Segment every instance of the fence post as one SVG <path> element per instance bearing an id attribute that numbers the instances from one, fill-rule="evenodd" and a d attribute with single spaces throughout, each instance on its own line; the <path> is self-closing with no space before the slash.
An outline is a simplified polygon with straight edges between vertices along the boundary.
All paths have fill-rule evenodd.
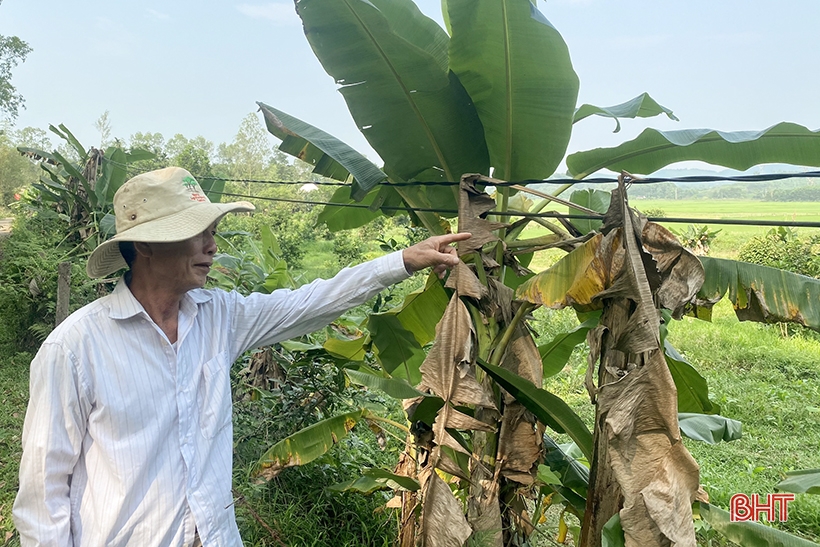
<path id="1" fill-rule="evenodd" d="M 55 326 L 60 324 L 69 314 L 70 285 L 71 271 L 71 262 L 61 262 L 58 266 L 58 279 L 57 292 L 56 315 L 56 322 Z"/>

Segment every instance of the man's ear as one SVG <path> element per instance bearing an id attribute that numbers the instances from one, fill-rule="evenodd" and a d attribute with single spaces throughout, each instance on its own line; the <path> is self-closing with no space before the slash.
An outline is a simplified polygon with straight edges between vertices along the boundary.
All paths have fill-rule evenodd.
<path id="1" fill-rule="evenodd" d="M 134 242 L 134 247 L 138 255 L 140 255 L 145 257 L 149 257 L 153 255 L 153 251 L 151 248 L 149 243 L 145 242 Z"/>

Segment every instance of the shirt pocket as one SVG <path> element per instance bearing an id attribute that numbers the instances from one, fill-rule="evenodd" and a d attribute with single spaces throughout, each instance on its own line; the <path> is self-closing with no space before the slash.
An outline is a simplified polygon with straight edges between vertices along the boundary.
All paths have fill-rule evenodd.
<path id="1" fill-rule="evenodd" d="M 199 383 L 198 394 L 200 409 L 200 429 L 204 437 L 208 439 L 213 438 L 231 422 L 232 408 L 230 381 L 230 366 L 226 352 L 222 352 L 203 364 Z"/>

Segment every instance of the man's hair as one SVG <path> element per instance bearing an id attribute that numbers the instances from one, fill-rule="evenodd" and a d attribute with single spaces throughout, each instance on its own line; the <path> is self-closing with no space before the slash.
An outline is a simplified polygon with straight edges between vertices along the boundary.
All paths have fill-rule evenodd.
<path id="1" fill-rule="evenodd" d="M 129 241 L 123 241 L 118 243 L 119 250 L 129 269 L 131 268 L 136 258 L 136 250 L 133 242 Z"/>

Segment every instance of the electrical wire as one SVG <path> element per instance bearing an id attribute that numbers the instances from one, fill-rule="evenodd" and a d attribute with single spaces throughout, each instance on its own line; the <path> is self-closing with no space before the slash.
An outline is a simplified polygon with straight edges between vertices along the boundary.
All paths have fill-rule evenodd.
<path id="1" fill-rule="evenodd" d="M 678 177 L 647 177 L 633 176 L 630 182 L 634 184 L 652 184 L 668 182 L 675 183 L 722 182 L 766 182 L 798 178 L 820 178 L 820 171 L 806 171 L 806 172 L 727 176 L 715 175 L 702 175 Z M 617 177 L 597 177 L 581 179 L 564 178 L 558 179 L 529 179 L 521 181 L 505 181 L 494 184 L 495 187 L 504 187 L 517 185 L 542 184 L 567 185 L 588 184 L 617 184 Z M 225 182 L 286 185 L 304 185 L 311 184 L 319 186 L 350 186 L 350 183 L 335 181 L 281 181 L 265 179 L 246 179 L 212 176 L 200 176 L 193 174 L 197 180 L 211 180 Z M 455 181 L 428 181 L 396 182 L 382 181 L 376 185 L 395 186 L 457 186 L 461 183 Z M 128 169 L 132 169 L 133 165 L 115 161 L 103 157 L 103 161 Z"/>
<path id="2" fill-rule="evenodd" d="M 777 227 L 781 226 L 790 227 L 820 228 L 820 222 L 802 221 L 788 221 L 737 219 L 719 219 L 675 217 L 658 217 L 652 216 L 646 218 L 652 222 L 667 223 L 705 224 Z M 240 198 L 300 204 L 329 206 L 347 208 L 357 208 L 374 210 L 370 205 L 358 203 L 337 203 L 324 201 L 304 200 L 289 198 L 269 197 L 223 192 L 210 192 L 214 194 Z M 530 213 L 518 211 L 491 211 L 487 213 L 497 216 L 531 218 L 544 218 L 578 220 L 601 220 L 604 215 L 592 215 L 570 214 L 554 212 L 538 213 Z M 374 208 L 387 211 L 422 212 L 456 215 L 459 211 L 455 210 L 432 208 L 417 208 L 402 206 L 383 206 Z"/>

